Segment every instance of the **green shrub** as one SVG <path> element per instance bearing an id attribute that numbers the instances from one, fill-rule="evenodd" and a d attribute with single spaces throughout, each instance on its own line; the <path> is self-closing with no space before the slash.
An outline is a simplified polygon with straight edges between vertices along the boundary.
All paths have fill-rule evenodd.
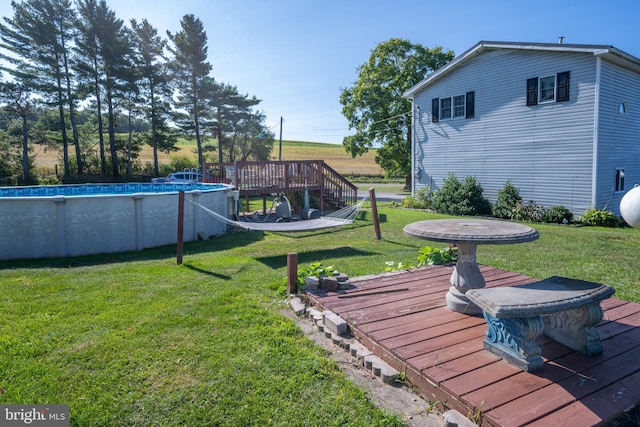
<path id="1" fill-rule="evenodd" d="M 519 221 L 537 222 L 541 222 L 545 211 L 543 205 L 537 205 L 534 200 L 530 200 L 527 204 L 520 202 L 518 203 L 513 212 L 512 219 Z"/>
<path id="2" fill-rule="evenodd" d="M 406 265 L 402 262 L 395 263 L 394 261 L 386 261 L 385 264 L 384 272 L 389 272 L 402 271 L 408 269 L 413 268 L 413 265 Z"/>
<path id="3" fill-rule="evenodd" d="M 522 202 L 522 198 L 520 196 L 518 188 L 514 186 L 510 179 L 508 180 L 502 189 L 498 190 L 496 202 L 492 206 L 492 215 L 497 218 L 511 219 L 518 204 Z"/>
<path id="4" fill-rule="evenodd" d="M 171 157 L 168 167 L 171 169 L 167 174 L 172 172 L 181 171 L 185 169 L 199 169 L 197 161 L 189 158 L 183 155 L 177 155 Z"/>
<path id="5" fill-rule="evenodd" d="M 304 289 L 306 286 L 306 278 L 310 276 L 315 276 L 319 278 L 323 276 L 335 276 L 340 274 L 335 268 L 334 266 L 323 266 L 321 262 L 315 262 L 303 267 L 298 266 L 297 281 L 298 289 Z M 288 281 L 288 277 L 284 277 L 277 291 L 281 295 L 285 295 Z"/>
<path id="6" fill-rule="evenodd" d="M 418 261 L 418 266 L 437 265 L 453 262 L 457 261 L 457 248 L 453 247 L 447 247 L 443 249 L 427 246 L 420 248 L 417 259 Z"/>
<path id="7" fill-rule="evenodd" d="M 545 211 L 542 218 L 542 221 L 548 223 L 555 223 L 559 224 L 564 223 L 568 223 L 572 222 L 573 218 L 573 214 L 565 206 L 559 205 L 560 206 L 555 206 Z"/>
<path id="8" fill-rule="evenodd" d="M 433 200 L 433 208 L 436 212 L 445 213 L 452 213 L 453 208 L 457 203 L 457 195 L 460 189 L 461 184 L 453 173 L 450 173 L 448 177 L 444 180 L 443 185 L 435 194 Z"/>
<path id="9" fill-rule="evenodd" d="M 437 191 L 433 197 L 433 208 L 436 212 L 454 215 L 467 215 L 472 216 L 483 215 L 487 215 L 491 213 L 491 204 L 483 195 L 483 190 L 481 185 L 474 176 L 470 176 L 466 177 L 464 182 L 460 183 L 454 174 L 450 173 L 448 177 L 444 181 L 442 188 Z"/>
<path id="10" fill-rule="evenodd" d="M 616 215 L 611 212 L 606 210 L 594 209 L 589 209 L 581 216 L 579 221 L 583 224 L 587 225 L 609 227 L 618 227 L 620 224 L 620 219 Z"/>
<path id="11" fill-rule="evenodd" d="M 433 197 L 434 193 L 432 189 L 428 185 L 424 185 L 419 188 L 415 191 L 414 196 L 408 196 L 402 200 L 401 205 L 403 207 L 415 209 L 430 209 L 433 202 Z"/>

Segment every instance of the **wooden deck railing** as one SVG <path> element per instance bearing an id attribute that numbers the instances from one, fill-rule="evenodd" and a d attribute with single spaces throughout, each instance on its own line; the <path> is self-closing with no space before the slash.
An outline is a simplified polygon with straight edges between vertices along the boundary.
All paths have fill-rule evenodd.
<path id="1" fill-rule="evenodd" d="M 241 195 L 247 198 L 253 195 L 259 195 L 266 196 L 275 193 L 282 193 L 289 194 L 297 192 L 302 192 L 306 189 L 310 192 L 315 193 L 319 196 L 320 204 L 319 209 L 323 211 L 331 206 L 341 207 L 357 202 L 357 187 L 321 160 L 302 160 L 300 161 L 252 161 L 228 163 L 203 163 L 203 170 L 204 182 L 222 182 L 234 185 Z"/>

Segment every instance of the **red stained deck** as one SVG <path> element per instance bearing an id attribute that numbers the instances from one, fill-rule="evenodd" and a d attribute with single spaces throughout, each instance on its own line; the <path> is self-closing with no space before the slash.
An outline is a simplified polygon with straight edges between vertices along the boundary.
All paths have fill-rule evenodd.
<path id="1" fill-rule="evenodd" d="M 538 338 L 545 364 L 543 369 L 530 373 L 518 369 L 483 349 L 484 335 L 487 329 L 484 319 L 453 312 L 445 307 L 445 297 L 453 267 L 435 266 L 411 271 L 350 279 L 351 289 L 340 293 L 319 291 L 307 293 L 312 303 L 334 312 L 347 321 L 357 339 L 400 372 L 405 372 L 408 380 L 417 387 L 427 400 L 439 402 L 464 414 L 482 414 L 482 426 L 586 426 L 603 424 L 625 415 L 625 411 L 640 406 L 640 305 L 612 298 L 603 301 L 604 319 L 597 327 L 605 349 L 602 355 L 585 356 L 544 337 Z M 537 281 L 532 278 L 490 267 L 480 266 L 488 287 L 517 285 Z"/>

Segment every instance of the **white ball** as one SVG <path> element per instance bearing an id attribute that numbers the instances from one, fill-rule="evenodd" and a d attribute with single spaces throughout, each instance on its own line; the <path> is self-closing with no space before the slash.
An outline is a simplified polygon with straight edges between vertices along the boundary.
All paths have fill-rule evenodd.
<path id="1" fill-rule="evenodd" d="M 625 221 L 631 226 L 635 228 L 640 228 L 640 186 L 636 185 L 636 186 L 625 194 L 621 201 L 620 206 L 620 212 Z"/>

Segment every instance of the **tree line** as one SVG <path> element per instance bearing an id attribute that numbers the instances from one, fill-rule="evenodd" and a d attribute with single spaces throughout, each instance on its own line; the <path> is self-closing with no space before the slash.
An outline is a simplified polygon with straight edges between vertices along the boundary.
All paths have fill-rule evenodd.
<path id="1" fill-rule="evenodd" d="M 24 182 L 33 182 L 32 143 L 46 144 L 61 151 L 63 176 L 94 174 L 118 176 L 132 174 L 137 166 L 135 161 L 142 146 L 148 143 L 153 149 L 153 163 L 146 172 L 159 175 L 158 152 L 169 153 L 176 150 L 179 136 L 195 139 L 199 166 L 206 160 L 219 162 L 252 159 L 268 159 L 275 137 L 265 125 L 265 115 L 254 108 L 262 101 L 238 91 L 237 87 L 214 79 L 208 57 L 207 35 L 202 22 L 191 13 L 181 18 L 179 31 L 162 36 L 149 21 L 131 19 L 127 25 L 103 0 L 26 0 L 21 2 L 12 1 L 13 17 L 4 17 L 0 25 L 0 105 L 4 106 L 0 119 L 0 175 L 9 175 L 18 165 Z"/>

